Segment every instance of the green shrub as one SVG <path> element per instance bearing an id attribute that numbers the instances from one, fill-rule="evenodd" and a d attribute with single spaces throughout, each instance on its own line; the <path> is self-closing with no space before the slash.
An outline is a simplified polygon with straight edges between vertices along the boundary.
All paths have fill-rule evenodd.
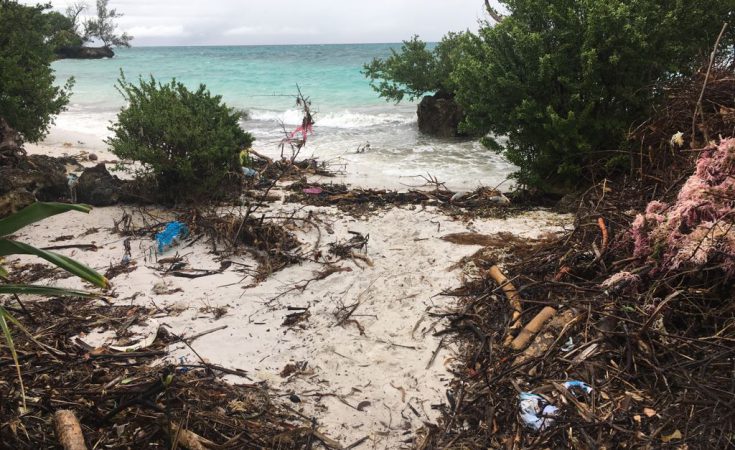
<path id="1" fill-rule="evenodd" d="M 141 78 L 136 86 L 127 81 L 123 75 L 118 81 L 118 89 L 128 103 L 118 114 L 117 121 L 110 128 L 114 135 L 106 141 L 119 158 L 142 162 L 142 168 L 138 170 L 138 175 L 152 175 L 157 185 L 159 201 L 189 201 L 224 196 L 223 184 L 228 177 L 240 178 L 239 154 L 241 149 L 250 147 L 254 139 L 250 134 L 242 130 L 238 122 L 241 114 L 222 102 L 221 96 L 213 95 L 201 84 L 196 91 L 190 91 L 181 83 L 173 80 L 167 84 L 158 83 L 152 76 L 148 81 Z"/>
<path id="2" fill-rule="evenodd" d="M 64 110 L 68 102 L 72 79 L 62 87 L 54 86 L 55 78 L 50 65 L 54 58 L 53 47 L 59 42 L 58 30 L 53 21 L 59 16 L 44 13 L 50 6 L 23 6 L 14 1 L 0 0 L 0 117 L 4 118 L 12 128 L 18 131 L 24 140 L 34 142 L 44 137 L 54 116 Z"/>
<path id="3" fill-rule="evenodd" d="M 454 91 L 450 77 L 458 56 L 459 45 L 465 34 L 448 33 L 433 49 L 429 49 L 426 43 L 415 36 L 410 40 L 403 42 L 400 52 L 391 48 L 391 55 L 385 59 L 376 58 L 363 66 L 363 74 L 369 79 L 372 88 L 388 101 L 400 102 L 405 97 L 412 101 L 417 99 L 428 93 L 439 93 L 445 95 L 452 95 Z"/>
<path id="4" fill-rule="evenodd" d="M 451 77 L 457 100 L 466 111 L 465 131 L 508 137 L 507 144 L 501 145 L 490 138 L 485 139 L 488 146 L 502 151 L 508 159 L 520 168 L 516 176 L 521 183 L 549 190 L 573 187 L 582 180 L 584 167 L 592 163 L 602 168 L 610 154 L 603 151 L 621 148 L 631 126 L 648 118 L 658 99 L 660 83 L 677 76 L 685 76 L 698 67 L 710 50 L 723 23 L 728 20 L 732 23 L 735 0 L 582 0 L 508 0 L 504 2 L 509 14 L 498 25 L 483 27 L 477 36 L 467 36 L 462 41 L 462 57 L 457 63 Z M 726 45 L 732 45 L 732 32 Z"/>

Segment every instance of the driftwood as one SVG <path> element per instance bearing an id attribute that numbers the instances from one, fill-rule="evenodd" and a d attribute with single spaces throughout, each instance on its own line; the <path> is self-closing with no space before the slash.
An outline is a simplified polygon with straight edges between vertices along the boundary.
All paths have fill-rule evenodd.
<path id="1" fill-rule="evenodd" d="M 248 149 L 248 152 L 253 155 L 264 160 L 269 164 L 272 164 L 273 162 L 274 161 L 270 158 L 266 156 L 251 149 Z"/>
<path id="2" fill-rule="evenodd" d="M 570 310 L 565 310 L 564 312 L 552 318 L 548 323 L 541 333 L 537 335 L 536 339 L 516 358 L 515 363 L 519 365 L 532 359 L 545 354 L 554 343 L 561 340 L 574 322 L 576 318 L 574 313 Z"/>
<path id="3" fill-rule="evenodd" d="M 520 320 L 522 313 L 522 308 L 519 294 L 514 286 L 499 269 L 496 265 L 494 265 L 486 272 L 503 290 L 511 305 L 513 312 L 509 331 L 505 343 L 506 346 L 511 344 L 513 338 L 511 331 L 520 327 Z"/>
<path id="4" fill-rule="evenodd" d="M 521 350 L 528 346 L 533 338 L 542 328 L 544 324 L 556 314 L 556 309 L 552 307 L 548 306 L 542 309 L 521 331 L 516 338 L 512 342 L 510 347 L 514 350 Z"/>
<path id="5" fill-rule="evenodd" d="M 57 410 L 54 416 L 55 422 L 55 431 L 60 445 L 66 450 L 87 450 L 80 424 L 74 413 L 69 410 Z"/>
<path id="6" fill-rule="evenodd" d="M 176 440 L 175 448 L 177 444 L 189 450 L 205 450 L 218 447 L 215 443 L 192 432 L 181 427 L 173 421 L 170 425 L 170 432 L 172 439 Z"/>

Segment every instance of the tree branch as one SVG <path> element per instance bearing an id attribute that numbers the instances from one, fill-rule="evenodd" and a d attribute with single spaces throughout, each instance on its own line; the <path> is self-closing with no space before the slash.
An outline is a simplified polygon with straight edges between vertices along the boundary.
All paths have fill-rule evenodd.
<path id="1" fill-rule="evenodd" d="M 490 4 L 489 0 L 484 0 L 485 2 L 485 6 L 488 13 L 492 18 L 495 22 L 500 23 L 505 17 L 497 12 Z"/>

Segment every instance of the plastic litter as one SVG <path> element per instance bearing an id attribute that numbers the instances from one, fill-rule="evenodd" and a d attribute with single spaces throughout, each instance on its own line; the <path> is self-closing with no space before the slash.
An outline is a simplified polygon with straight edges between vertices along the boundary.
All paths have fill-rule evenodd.
<path id="1" fill-rule="evenodd" d="M 552 425 L 555 419 L 559 414 L 559 408 L 553 405 L 543 397 L 537 394 L 526 392 L 521 392 L 519 396 L 520 415 L 525 425 L 537 431 L 542 431 Z M 578 389 L 588 394 L 592 392 L 593 388 L 586 383 L 578 380 L 571 380 L 561 383 L 564 387 L 572 392 Z"/>
<path id="2" fill-rule="evenodd" d="M 323 191 L 324 190 L 319 187 L 310 187 L 308 188 L 303 189 L 303 190 L 304 193 L 310 195 L 318 195 L 322 193 Z"/>
<path id="3" fill-rule="evenodd" d="M 574 349 L 575 345 L 572 337 L 570 337 L 561 349 L 561 352 L 566 353 L 567 353 Z"/>
<path id="4" fill-rule="evenodd" d="M 247 167 L 242 167 L 242 170 L 245 177 L 249 178 L 253 178 L 257 176 L 258 174 L 259 173 L 255 170 L 251 168 Z"/>
<path id="5" fill-rule="evenodd" d="M 177 243 L 188 236 L 189 232 L 188 227 L 184 224 L 178 221 L 174 221 L 167 224 L 165 228 L 162 232 L 156 234 L 156 237 L 158 253 L 162 253 L 166 250 L 172 247 Z"/>
<path id="6" fill-rule="evenodd" d="M 71 173 L 67 174 L 67 182 L 70 196 L 72 203 L 77 203 L 77 187 L 79 183 L 78 175 Z"/>
<path id="7" fill-rule="evenodd" d="M 544 398 L 539 395 L 526 392 L 522 392 L 519 396 L 521 418 L 525 424 L 536 431 L 541 431 L 554 424 L 554 418 L 558 416 L 559 412 L 559 408 L 551 404 Z"/>
<path id="8" fill-rule="evenodd" d="M 145 338 L 134 344 L 126 346 L 116 346 L 110 345 L 109 348 L 116 351 L 123 352 L 131 352 L 139 350 L 144 349 L 152 345 L 157 337 L 160 326 L 159 322 L 156 319 L 150 318 L 148 319 L 149 325 L 147 329 L 148 333 Z"/>
<path id="9" fill-rule="evenodd" d="M 467 192 L 457 192 L 451 197 L 450 202 L 451 203 L 453 203 L 457 201 L 460 201 L 467 197 L 470 194 Z"/>
<path id="10" fill-rule="evenodd" d="M 586 393 L 586 394 L 590 394 L 594 389 L 586 383 L 581 381 L 575 380 L 569 380 L 571 381 L 563 382 L 563 386 L 569 390 L 576 389 L 574 388 L 580 389 Z"/>

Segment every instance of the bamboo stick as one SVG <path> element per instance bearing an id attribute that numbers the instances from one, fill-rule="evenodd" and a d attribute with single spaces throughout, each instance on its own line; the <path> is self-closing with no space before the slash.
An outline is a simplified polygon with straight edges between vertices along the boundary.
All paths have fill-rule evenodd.
<path id="1" fill-rule="evenodd" d="M 522 313 L 522 309 L 520 296 L 514 286 L 500 270 L 495 264 L 486 272 L 502 289 L 509 301 L 513 312 L 510 327 L 511 331 L 520 327 L 520 320 Z M 512 342 L 513 338 L 512 334 L 509 333 L 505 341 L 505 345 L 508 346 Z"/>
<path id="2" fill-rule="evenodd" d="M 552 307 L 548 306 L 544 308 L 526 325 L 512 342 L 510 347 L 514 350 L 521 350 L 528 346 L 538 332 L 543 328 L 544 324 L 556 314 L 556 309 Z"/>
<path id="3" fill-rule="evenodd" d="M 69 410 L 57 410 L 54 415 L 55 423 L 55 429 L 58 441 L 64 450 L 87 450 L 83 434 L 78 420 L 73 412 Z"/>

